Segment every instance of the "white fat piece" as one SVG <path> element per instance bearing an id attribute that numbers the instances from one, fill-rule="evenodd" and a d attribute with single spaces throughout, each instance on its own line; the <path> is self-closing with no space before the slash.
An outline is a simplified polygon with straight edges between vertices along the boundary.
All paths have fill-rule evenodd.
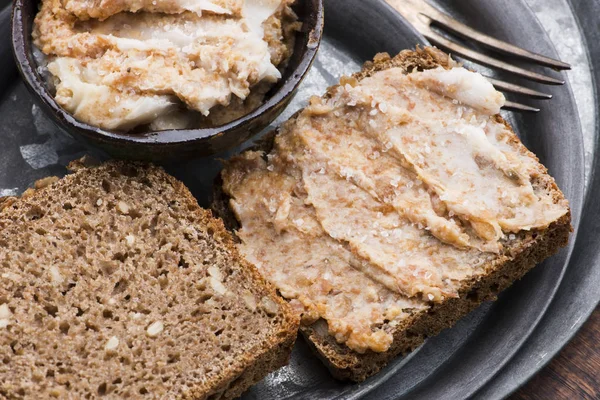
<path id="1" fill-rule="evenodd" d="M 251 32 L 262 39 L 264 35 L 263 23 L 277 11 L 281 4 L 281 0 L 246 0 L 244 6 L 242 13 L 248 27 Z M 267 53 L 263 54 L 260 71 L 261 80 L 266 80 L 270 82 L 275 82 L 281 78 L 281 73 L 271 62 L 267 44 L 263 40 L 260 47 L 267 47 Z M 249 48 L 252 53 L 262 50 Z"/>
<path id="2" fill-rule="evenodd" d="M 484 112 L 489 115 L 498 114 L 505 101 L 503 94 L 495 90 L 493 86 L 486 78 L 479 74 L 460 67 L 445 70 L 442 66 L 437 68 L 409 75 L 410 79 L 420 84 L 437 93 L 456 100 L 464 104 Z"/>
<path id="3" fill-rule="evenodd" d="M 177 4 L 179 4 L 182 9 L 196 13 L 198 15 L 202 15 L 202 11 L 208 11 L 212 12 L 216 14 L 225 14 L 230 15 L 232 11 L 211 2 L 207 0 L 177 0 Z"/>
<path id="4" fill-rule="evenodd" d="M 150 15 L 142 16 L 133 16 L 126 14 L 118 14 L 90 28 L 90 33 L 100 36 L 112 42 L 121 51 L 125 52 L 131 50 L 145 51 L 158 49 L 159 50 L 167 50 L 170 48 L 183 49 L 198 40 L 216 34 L 208 28 L 209 24 L 203 24 L 200 19 L 199 22 L 194 24 L 186 23 L 182 25 L 164 25 L 160 26 L 154 23 Z"/>
<path id="5" fill-rule="evenodd" d="M 120 92 L 100 84 L 84 82 L 81 76 L 92 76 L 91 71 L 86 71 L 77 60 L 60 56 L 48 64 L 48 70 L 61 81 L 56 86 L 57 92 L 56 99 L 58 103 L 77 118 L 80 114 L 84 114 L 94 120 L 102 121 L 102 125 L 109 129 L 125 129 L 150 122 L 160 115 L 170 112 L 175 106 L 174 102 L 167 96 L 140 95 L 120 97 Z M 111 105 L 109 109 L 105 109 L 107 105 Z"/>
<path id="6" fill-rule="evenodd" d="M 263 31 L 262 24 L 272 15 L 273 15 L 281 4 L 281 0 L 246 0 L 244 6 L 242 13 L 251 31 L 252 31 L 262 37 L 264 33 Z"/>

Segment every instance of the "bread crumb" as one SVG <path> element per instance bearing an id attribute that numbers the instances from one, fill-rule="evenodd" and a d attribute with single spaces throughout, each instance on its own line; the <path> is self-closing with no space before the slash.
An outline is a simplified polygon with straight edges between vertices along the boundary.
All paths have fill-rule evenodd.
<path id="1" fill-rule="evenodd" d="M 0 319 L 7 319 L 11 317 L 12 316 L 12 312 L 10 310 L 8 306 L 8 304 L 4 304 L 0 305 Z"/>
<path id="2" fill-rule="evenodd" d="M 133 246 L 135 242 L 135 236 L 130 234 L 125 237 L 126 241 L 129 246 Z"/>
<path id="3" fill-rule="evenodd" d="M 24 199 L 30 197 L 35 194 L 35 189 L 31 188 L 27 188 L 21 195 L 21 198 Z"/>
<path id="4" fill-rule="evenodd" d="M 147 331 L 148 336 L 152 337 L 156 337 L 157 336 L 163 331 L 164 327 L 163 322 L 159 320 L 160 321 L 156 321 L 153 323 L 148 327 L 146 333 Z"/>
<path id="5" fill-rule="evenodd" d="M 210 276 L 215 278 L 219 280 L 219 281 L 223 281 L 223 276 L 221 272 L 218 267 L 214 266 L 212 266 L 208 268 L 208 272 Z"/>
<path id="6" fill-rule="evenodd" d="M 221 271 L 215 266 L 211 266 L 207 270 L 210 276 L 210 284 L 214 291 L 219 294 L 223 295 L 227 293 L 227 289 L 222 282 L 224 278 Z"/>
<path id="7" fill-rule="evenodd" d="M 279 311 L 279 307 L 275 301 L 268 297 L 263 297 L 261 301 L 263 307 L 266 312 L 270 315 L 274 315 L 278 313 Z"/>
<path id="8" fill-rule="evenodd" d="M 248 307 L 251 311 L 255 311 L 257 307 L 256 299 L 252 293 L 248 291 L 246 291 L 243 295 L 242 297 Z"/>
<path id="9" fill-rule="evenodd" d="M 116 336 L 112 336 L 107 342 L 105 346 L 105 350 L 109 352 L 116 350 L 119 344 L 119 340 Z"/>
<path id="10" fill-rule="evenodd" d="M 100 161 L 88 155 L 84 155 L 84 156 L 77 160 L 71 161 L 67 167 L 68 171 L 75 172 L 79 170 L 94 167 L 100 165 Z"/>
<path id="11" fill-rule="evenodd" d="M 37 180 L 34 184 L 34 188 L 37 189 L 41 189 L 46 187 L 58 181 L 60 179 L 56 176 L 51 176 Z"/>
<path id="12" fill-rule="evenodd" d="M 212 298 L 208 299 L 205 303 L 207 305 L 211 307 L 216 307 L 218 305 L 216 301 Z"/>
<path id="13" fill-rule="evenodd" d="M 226 287 L 223 284 L 219 279 L 213 276 L 211 276 L 210 280 L 210 284 L 214 291 L 220 295 L 224 295 L 227 291 Z"/>
<path id="14" fill-rule="evenodd" d="M 59 284 L 63 282 L 65 280 L 56 266 L 51 266 L 49 269 L 50 274 L 53 282 L 57 284 Z"/>
<path id="15" fill-rule="evenodd" d="M 117 211 L 121 213 L 122 214 L 128 214 L 129 212 L 129 205 L 126 203 L 122 201 L 118 201 L 116 207 Z"/>
<path id="16" fill-rule="evenodd" d="M 4 273 L 0 276 L 3 278 L 8 279 L 15 281 L 17 281 L 21 279 L 21 276 L 12 272 L 6 272 L 8 273 Z"/>

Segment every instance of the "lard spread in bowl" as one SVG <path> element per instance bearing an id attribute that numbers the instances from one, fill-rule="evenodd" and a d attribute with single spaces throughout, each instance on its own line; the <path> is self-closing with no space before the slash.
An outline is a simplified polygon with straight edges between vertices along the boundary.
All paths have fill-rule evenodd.
<path id="1" fill-rule="evenodd" d="M 293 52 L 295 34 L 301 25 L 291 7 L 294 0 L 84 0 L 43 0 L 33 25 L 32 37 L 38 50 L 39 71 L 46 76 L 56 102 L 78 121 L 107 130 L 118 131 L 154 131 L 203 128 L 224 125 L 246 114 L 260 106 L 266 93 L 282 77 L 281 70 Z"/>

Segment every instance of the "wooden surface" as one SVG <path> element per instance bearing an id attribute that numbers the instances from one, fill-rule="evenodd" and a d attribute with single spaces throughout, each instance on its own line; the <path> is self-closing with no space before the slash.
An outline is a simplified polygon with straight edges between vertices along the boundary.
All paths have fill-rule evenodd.
<path id="1" fill-rule="evenodd" d="M 556 358 L 521 389 L 508 399 L 510 400 L 550 400 L 559 399 L 572 400 L 587 399 L 600 400 L 600 308 L 598 308 L 578 333 L 576 337 L 562 350 Z"/>

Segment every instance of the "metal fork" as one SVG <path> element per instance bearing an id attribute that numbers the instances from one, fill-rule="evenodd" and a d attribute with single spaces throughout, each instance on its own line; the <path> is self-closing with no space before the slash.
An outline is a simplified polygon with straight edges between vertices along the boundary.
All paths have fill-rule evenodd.
<path id="1" fill-rule="evenodd" d="M 537 54 L 494 38 L 469 27 L 435 8 L 423 0 L 386 0 L 401 14 L 426 38 L 431 42 L 456 54 L 480 64 L 499 69 L 536 82 L 553 85 L 563 85 L 564 81 L 519 67 L 486 55 L 461 45 L 439 34 L 432 29 L 433 24 L 443 28 L 450 32 L 483 45 L 499 52 L 510 55 L 544 66 L 559 70 L 564 70 L 572 68 L 567 63 Z M 500 91 L 519 94 L 538 99 L 551 99 L 552 95 L 514 84 L 495 79 L 490 77 L 486 77 Z M 541 109 L 514 102 L 507 101 L 503 109 L 519 111 L 537 112 Z"/>

